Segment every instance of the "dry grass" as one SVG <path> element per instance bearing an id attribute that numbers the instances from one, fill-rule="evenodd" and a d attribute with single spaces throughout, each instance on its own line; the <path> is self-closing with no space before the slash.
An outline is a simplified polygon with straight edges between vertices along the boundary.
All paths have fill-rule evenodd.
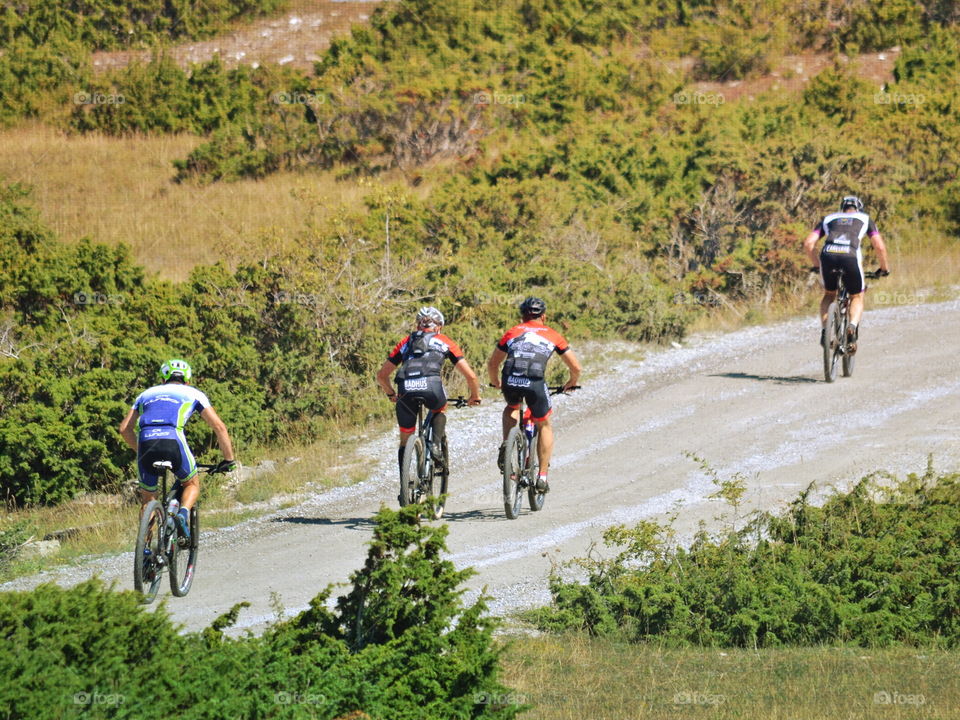
<path id="1" fill-rule="evenodd" d="M 33 205 L 38 208 L 45 223 L 69 243 L 85 236 L 106 244 L 126 243 L 132 247 L 137 262 L 171 280 L 184 280 L 196 264 L 251 257 L 264 245 L 292 242 L 307 226 L 319 223 L 342 209 L 358 208 L 368 190 L 355 182 L 338 182 L 333 172 L 280 173 L 262 181 L 251 180 L 202 186 L 173 183 L 172 160 L 186 156 L 200 141 L 196 136 L 175 136 L 114 138 L 100 135 L 68 136 L 47 127 L 36 126 L 0 131 L 0 177 L 6 182 L 21 182 L 34 188 Z"/>
<path id="2" fill-rule="evenodd" d="M 506 653 L 502 678 L 515 692 L 497 700 L 536 706 L 519 716 L 525 720 L 614 720 L 698 718 L 760 720 L 793 720 L 901 718 L 919 719 L 956 717 L 960 702 L 960 653 L 902 648 L 879 650 L 855 648 L 800 648 L 754 651 L 731 649 L 671 649 L 621 644 L 577 636 L 525 638 L 513 642 Z"/>

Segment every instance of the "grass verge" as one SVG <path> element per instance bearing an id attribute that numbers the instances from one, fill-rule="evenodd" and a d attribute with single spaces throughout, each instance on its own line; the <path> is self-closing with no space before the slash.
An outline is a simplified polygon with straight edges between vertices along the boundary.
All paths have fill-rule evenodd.
<path id="1" fill-rule="evenodd" d="M 960 703 L 960 651 L 932 651 L 903 647 L 883 650 L 841 647 L 764 649 L 757 651 L 737 649 L 672 649 L 622 644 L 576 635 L 512 640 L 504 657 L 503 681 L 516 690 L 511 695 L 487 700 L 536 706 L 519 716 L 525 720 L 616 720 L 692 718 L 770 720 L 794 720 L 904 718 L 914 719 L 955 717 Z"/>

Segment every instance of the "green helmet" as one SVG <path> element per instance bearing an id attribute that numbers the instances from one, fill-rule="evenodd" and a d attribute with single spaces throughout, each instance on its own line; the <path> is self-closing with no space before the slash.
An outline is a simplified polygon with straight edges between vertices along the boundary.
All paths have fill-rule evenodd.
<path id="1" fill-rule="evenodd" d="M 189 382 L 192 377 L 192 370 L 189 364 L 185 360 L 179 359 L 172 359 L 165 362 L 160 369 L 160 374 L 164 382 L 172 380 L 180 380 L 184 382 Z"/>

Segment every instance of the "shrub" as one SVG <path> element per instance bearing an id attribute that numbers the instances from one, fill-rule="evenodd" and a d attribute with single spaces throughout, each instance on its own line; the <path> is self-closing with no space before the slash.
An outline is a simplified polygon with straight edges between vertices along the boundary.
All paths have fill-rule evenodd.
<path id="1" fill-rule="evenodd" d="M 0 714 L 10 717 L 53 718 L 88 712 L 96 716 L 213 718 L 306 717 L 336 718 L 359 710 L 372 718 L 514 718 L 524 707 L 486 705 L 477 698 L 509 691 L 498 681 L 498 653 L 493 644 L 495 621 L 485 614 L 484 599 L 462 608 L 459 587 L 469 571 L 458 571 L 440 555 L 445 551 L 445 527 L 420 526 L 415 505 L 396 513 L 381 509 L 365 568 L 354 573 L 352 593 L 340 599 L 334 613 L 325 608 L 330 588 L 315 596 L 309 609 L 289 621 L 275 623 L 260 637 L 227 638 L 222 631 L 236 621 L 241 604 L 200 633 L 180 634 L 163 607 L 148 614 L 133 592 L 116 592 L 94 579 L 67 590 L 48 583 L 31 592 L 0 593 Z M 187 658 L 192 671 L 181 672 Z"/>
<path id="2" fill-rule="evenodd" d="M 928 473 L 922 477 L 913 476 L 893 484 L 878 476 L 867 476 L 849 492 L 832 496 L 821 508 L 809 503 L 810 489 L 802 493 L 783 516 L 759 515 L 745 527 L 712 536 L 701 530 L 689 548 L 674 547 L 671 529 L 647 521 L 632 529 L 614 527 L 604 535 L 608 545 L 622 550 L 609 560 L 580 560 L 590 577 L 584 585 L 552 579 L 553 606 L 533 613 L 543 629 L 575 629 L 637 642 L 654 641 L 675 645 L 733 646 L 746 647 L 832 643 L 878 646 L 897 644 L 955 647 L 960 643 L 955 567 L 959 556 L 952 539 L 960 529 L 960 477 Z M 735 499 L 734 484 L 722 483 L 720 493 Z"/>

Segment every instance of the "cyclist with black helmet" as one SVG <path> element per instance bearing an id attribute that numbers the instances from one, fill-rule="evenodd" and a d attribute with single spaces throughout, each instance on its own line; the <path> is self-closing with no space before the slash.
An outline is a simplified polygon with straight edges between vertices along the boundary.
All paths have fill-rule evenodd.
<path id="1" fill-rule="evenodd" d="M 839 212 L 831 213 L 818 222 L 804 242 L 804 249 L 811 261 L 814 269 L 819 270 L 824 291 L 820 306 L 821 332 L 821 346 L 825 341 L 825 330 L 828 308 L 837 296 L 838 284 L 835 268 L 842 271 L 844 285 L 850 295 L 848 342 L 851 352 L 855 352 L 859 326 L 863 310 L 863 293 L 865 289 L 865 278 L 862 263 L 862 238 L 868 236 L 880 262 L 879 274 L 889 275 L 888 258 L 884 241 L 872 219 L 865 213 L 862 201 L 857 196 L 846 196 L 841 200 Z M 815 249 L 820 238 L 826 238 L 819 255 Z"/>
<path id="2" fill-rule="evenodd" d="M 503 472 L 505 448 L 504 443 L 509 432 L 519 422 L 519 409 L 522 400 L 526 400 L 534 422 L 539 426 L 537 451 L 539 462 L 537 489 L 546 493 L 549 489 L 547 477 L 554 442 L 553 430 L 550 419 L 552 408 L 545 378 L 547 361 L 555 351 L 569 369 L 569 379 L 562 389 L 565 391 L 577 386 L 581 371 L 579 361 L 562 335 L 545 324 L 546 304 L 541 298 L 528 297 L 519 306 L 522 322 L 509 330 L 502 336 L 488 361 L 488 372 L 491 385 L 501 390 L 506 404 L 502 417 L 503 440 L 498 453 L 498 465 Z"/>
<path id="3" fill-rule="evenodd" d="M 445 434 L 446 416 L 444 412 L 447 398 L 441 377 L 441 370 L 445 360 L 449 359 L 466 380 L 470 394 L 468 405 L 479 405 L 481 401 L 478 379 L 459 346 L 451 339 L 440 332 L 444 325 L 444 317 L 436 307 L 425 306 L 419 309 L 416 318 L 416 329 L 396 344 L 376 375 L 377 383 L 396 406 L 396 415 L 399 426 L 400 440 L 398 454 L 401 476 L 404 448 L 410 435 L 416 431 L 417 411 L 421 403 L 434 413 L 432 424 L 435 439 L 434 448 L 438 453 L 441 446 L 440 440 Z M 391 385 L 390 376 L 399 367 L 396 377 L 397 391 Z M 443 459 L 435 455 L 434 460 L 439 462 Z"/>
<path id="4" fill-rule="evenodd" d="M 141 508 L 155 498 L 159 477 L 153 467 L 154 462 L 171 461 L 173 472 L 182 484 L 181 506 L 176 520 L 183 534 L 189 538 L 189 512 L 199 496 L 199 484 L 195 459 L 187 443 L 183 428 L 194 412 L 198 412 L 200 416 L 212 429 L 225 459 L 216 467 L 215 472 L 229 472 L 236 467 L 232 445 L 226 426 L 202 391 L 190 385 L 192 370 L 189 364 L 181 359 L 171 359 L 160 367 L 162 383 L 146 390 L 138 396 L 120 426 L 119 431 L 124 440 L 137 454 L 140 488 Z"/>

